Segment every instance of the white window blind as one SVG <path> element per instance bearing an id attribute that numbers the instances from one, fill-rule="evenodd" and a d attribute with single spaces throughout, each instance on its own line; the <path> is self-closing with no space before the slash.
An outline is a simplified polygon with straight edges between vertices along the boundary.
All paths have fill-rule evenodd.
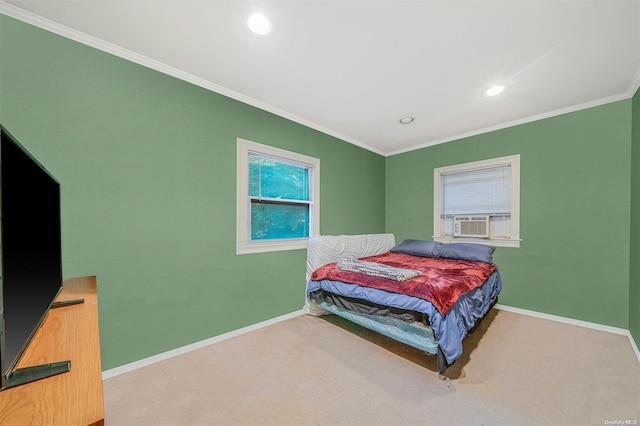
<path id="1" fill-rule="evenodd" d="M 441 217 L 451 217 L 455 215 L 483 214 L 490 215 L 509 215 L 511 211 L 511 165 L 507 164 L 498 166 L 444 174 L 441 177 Z"/>
<path id="2" fill-rule="evenodd" d="M 520 199 L 520 154 L 440 167 L 434 169 L 433 227 L 435 240 L 444 243 L 465 241 L 507 247 L 520 247 L 520 215 L 519 211 Z M 482 232 L 461 232 L 464 227 L 468 228 L 470 221 L 480 222 L 488 219 L 488 227 L 481 228 Z"/>

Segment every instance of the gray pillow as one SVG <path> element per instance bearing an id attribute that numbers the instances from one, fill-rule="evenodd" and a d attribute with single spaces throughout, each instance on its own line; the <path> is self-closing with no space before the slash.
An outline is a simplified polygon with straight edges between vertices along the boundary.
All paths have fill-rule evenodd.
<path id="1" fill-rule="evenodd" d="M 391 251 L 395 253 L 400 253 L 412 255 L 417 256 L 437 258 L 438 256 L 437 252 L 438 248 L 442 243 L 431 241 L 423 240 L 405 239 L 401 244 L 392 248 Z"/>
<path id="2" fill-rule="evenodd" d="M 437 249 L 437 257 L 451 259 L 474 261 L 485 262 L 483 263 L 493 264 L 492 257 L 495 247 L 481 244 L 469 243 L 450 243 L 448 244 L 441 244 Z"/>

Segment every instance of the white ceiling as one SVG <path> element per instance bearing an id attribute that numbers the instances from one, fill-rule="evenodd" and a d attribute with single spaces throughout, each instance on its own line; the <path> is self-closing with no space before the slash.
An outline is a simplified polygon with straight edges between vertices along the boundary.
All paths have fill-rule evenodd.
<path id="1" fill-rule="evenodd" d="M 304 1 L 273 1 L 47 0 L 0 0 L 1 12 L 264 109 L 309 126 L 384 155 L 388 155 L 633 96 L 640 83 L 640 1 Z M 255 35 L 246 28 L 247 16 L 258 10 L 270 18 L 274 29 L 266 36 Z M 495 83 L 507 84 L 509 90 L 494 98 L 483 96 L 484 89 Z M 404 116 L 416 117 L 412 124 L 402 125 L 397 121 Z"/>

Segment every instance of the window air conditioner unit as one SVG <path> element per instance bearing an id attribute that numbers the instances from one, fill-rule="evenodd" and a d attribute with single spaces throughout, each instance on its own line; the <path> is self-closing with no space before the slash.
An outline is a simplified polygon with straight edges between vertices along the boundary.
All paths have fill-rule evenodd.
<path id="1" fill-rule="evenodd" d="M 464 237 L 487 238 L 489 237 L 489 216 L 454 216 L 454 237 Z"/>

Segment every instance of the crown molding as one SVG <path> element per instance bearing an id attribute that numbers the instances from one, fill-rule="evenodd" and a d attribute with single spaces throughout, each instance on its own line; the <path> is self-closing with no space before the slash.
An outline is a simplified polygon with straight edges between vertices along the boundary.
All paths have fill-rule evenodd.
<path id="1" fill-rule="evenodd" d="M 444 143 L 458 140 L 511 127 L 561 115 L 610 103 L 626 99 L 633 97 L 635 91 L 630 90 L 635 84 L 636 90 L 640 84 L 640 71 L 636 77 L 636 81 L 627 92 L 575 105 L 570 106 L 539 114 L 495 125 L 456 135 L 427 142 L 419 145 L 415 145 L 408 148 L 398 150 L 385 154 L 387 157 L 413 151 L 424 148 Z"/>
<path id="2" fill-rule="evenodd" d="M 640 70 L 639 68 L 627 91 L 629 93 L 629 97 L 633 97 L 640 87 Z"/>
<path id="3" fill-rule="evenodd" d="M 360 141 L 339 133 L 319 124 L 240 93 L 147 57 L 55 22 L 19 8 L 0 0 L 0 13 L 61 36 L 143 66 L 187 82 L 279 116 L 367 150 L 383 156 L 384 152 Z"/>
<path id="4" fill-rule="evenodd" d="M 80 43 L 187 82 L 292 121 L 385 157 L 388 157 L 470 137 L 577 111 L 633 97 L 640 87 L 640 68 L 631 82 L 626 92 L 616 95 L 568 107 L 495 125 L 430 141 L 417 145 L 389 152 L 378 149 L 358 140 L 342 134 L 312 121 L 214 83 L 134 52 L 44 18 L 0 0 L 0 13 Z"/>

